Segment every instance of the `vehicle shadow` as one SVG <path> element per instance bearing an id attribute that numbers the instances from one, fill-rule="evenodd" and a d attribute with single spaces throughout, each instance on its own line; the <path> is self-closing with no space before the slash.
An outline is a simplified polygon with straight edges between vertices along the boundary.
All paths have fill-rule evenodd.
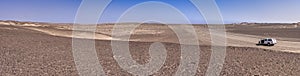
<path id="1" fill-rule="evenodd" d="M 256 44 L 256 46 L 269 46 L 270 47 L 275 45 L 273 45 L 261 44 Z"/>

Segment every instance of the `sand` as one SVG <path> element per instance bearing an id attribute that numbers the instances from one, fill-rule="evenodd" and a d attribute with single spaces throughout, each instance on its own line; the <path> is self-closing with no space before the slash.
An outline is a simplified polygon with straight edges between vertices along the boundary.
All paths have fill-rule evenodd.
<path id="1" fill-rule="evenodd" d="M 2 25 L 0 27 L 0 75 L 8 76 L 13 75 L 66 75 L 77 76 L 78 72 L 76 69 L 74 59 L 72 55 L 72 25 L 58 25 L 50 24 L 46 26 L 39 25 L 31 26 L 28 23 L 26 26 L 12 25 Z M 243 26 L 234 26 L 226 27 L 227 31 L 227 51 L 224 66 L 220 74 L 230 76 L 268 75 L 270 76 L 279 75 L 283 75 L 296 76 L 300 75 L 300 58 L 299 49 L 300 44 L 296 37 L 299 36 L 296 32 L 300 30 L 294 30 L 299 28 L 275 28 L 267 27 L 264 25 L 248 25 Z M 167 56 L 166 63 L 155 73 L 152 75 L 165 76 L 174 75 L 179 66 L 180 58 L 180 44 L 176 35 L 171 29 L 164 25 L 156 24 L 144 24 L 139 27 L 131 34 L 130 41 L 130 52 L 134 60 L 141 64 L 145 64 L 148 63 L 150 58 L 148 52 L 149 46 L 154 42 L 162 42 L 166 48 L 167 52 Z M 118 38 L 112 38 L 111 33 L 113 25 L 111 24 L 103 24 L 97 26 L 96 34 L 95 38 L 80 38 L 87 41 L 95 39 L 95 43 L 99 62 L 102 66 L 106 74 L 110 76 L 130 76 L 132 75 L 120 67 L 114 59 L 111 48 L 111 40 L 118 41 L 125 41 Z M 210 44 L 210 35 L 207 26 L 201 25 L 194 25 L 199 38 L 200 45 L 186 45 L 189 46 L 199 46 L 201 49 L 200 62 L 197 71 L 197 76 L 201 76 L 205 75 L 210 57 L 211 53 Z M 255 45 L 258 40 L 265 37 L 265 33 L 270 37 L 278 39 L 278 44 L 272 47 L 264 46 L 257 46 Z M 286 31 L 292 29 L 293 31 Z M 262 28 L 256 28 L 258 27 L 264 27 Z"/>

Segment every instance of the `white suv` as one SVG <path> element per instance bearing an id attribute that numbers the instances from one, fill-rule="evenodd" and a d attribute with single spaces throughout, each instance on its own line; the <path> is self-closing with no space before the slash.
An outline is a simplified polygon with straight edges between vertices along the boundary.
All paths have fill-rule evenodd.
<path id="1" fill-rule="evenodd" d="M 272 38 L 264 38 L 266 39 L 261 39 L 258 43 L 258 45 L 264 45 L 273 46 L 277 43 L 276 39 Z"/>

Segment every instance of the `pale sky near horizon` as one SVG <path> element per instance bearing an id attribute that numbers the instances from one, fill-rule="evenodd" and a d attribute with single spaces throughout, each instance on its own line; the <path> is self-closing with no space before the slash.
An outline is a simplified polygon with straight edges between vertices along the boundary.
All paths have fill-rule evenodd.
<path id="1" fill-rule="evenodd" d="M 251 22 L 258 22 L 279 23 L 289 23 L 300 22 L 300 10 L 298 10 L 300 7 L 300 0 L 215 0 L 218 6 L 221 14 L 225 23 Z M 11 20 L 26 21 L 45 22 L 68 23 L 74 22 L 76 15 L 78 7 L 80 6 L 81 0 L 0 0 L 0 7 L 1 11 L 0 14 L 0 20 Z M 129 8 L 137 4 L 149 1 L 156 1 L 163 2 L 167 4 L 171 5 L 181 11 L 191 22 L 196 24 L 199 23 L 206 23 L 202 16 L 198 11 L 195 6 L 191 5 L 193 4 L 187 0 L 113 0 L 104 12 L 104 13 L 99 22 L 102 23 L 112 23 L 116 22 L 119 17 Z"/>

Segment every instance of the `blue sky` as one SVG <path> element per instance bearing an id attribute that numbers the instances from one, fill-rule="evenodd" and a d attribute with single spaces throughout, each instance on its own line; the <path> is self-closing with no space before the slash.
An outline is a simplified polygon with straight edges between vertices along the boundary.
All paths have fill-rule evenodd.
<path id="1" fill-rule="evenodd" d="M 300 21 L 300 9 L 299 11 L 300 5 L 299 6 L 300 0 L 242 0 L 215 0 L 220 10 L 222 16 L 225 23 L 246 22 L 270 22 L 285 23 L 296 22 Z M 66 23 L 70 23 L 74 22 L 74 21 L 78 7 L 80 6 L 81 0 L 0 0 L 0 7 L 1 11 L 0 14 L 0 20 L 11 20 L 26 21 L 47 22 Z M 107 7 L 104 13 L 99 22 L 100 23 L 111 23 L 116 22 L 119 17 L 129 8 L 137 4 L 149 1 L 158 1 L 166 3 L 171 5 L 179 10 L 193 23 L 206 23 L 202 16 L 198 11 L 194 5 L 187 0 L 113 0 L 111 4 Z"/>

